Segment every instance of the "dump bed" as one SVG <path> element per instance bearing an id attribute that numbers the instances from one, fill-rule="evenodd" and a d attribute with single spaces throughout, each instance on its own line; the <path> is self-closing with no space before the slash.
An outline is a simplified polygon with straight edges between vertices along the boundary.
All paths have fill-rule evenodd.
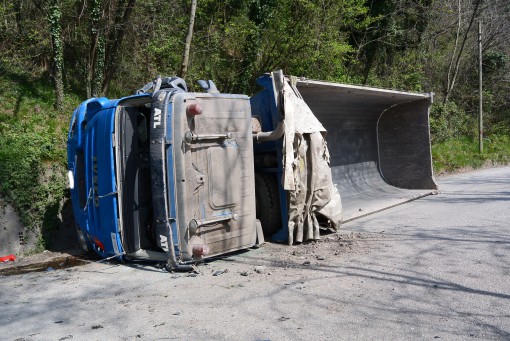
<path id="1" fill-rule="evenodd" d="M 413 93 L 327 82 L 308 80 L 297 80 L 296 85 L 305 102 L 327 131 L 327 140 L 331 158 L 330 164 L 334 182 L 339 189 L 342 199 L 345 221 L 416 198 L 429 194 L 437 187 L 433 175 L 429 128 L 429 108 L 432 102 L 432 94 Z"/>
<path id="2" fill-rule="evenodd" d="M 299 236 L 293 230 L 297 225 L 299 231 L 303 222 L 306 231 L 310 214 L 315 231 L 318 225 L 337 227 L 336 221 L 340 215 L 343 222 L 430 194 L 437 188 L 433 175 L 429 128 L 429 109 L 432 102 L 432 94 L 414 93 L 287 77 L 279 71 L 259 77 L 258 83 L 265 89 L 251 97 L 252 115 L 259 122 L 263 131 L 277 130 L 281 123 L 285 125 L 285 134 L 282 139 L 255 145 L 255 166 L 257 172 L 273 178 L 278 185 L 281 210 L 281 221 L 269 221 L 273 225 L 278 224 L 281 229 L 273 236 L 273 240 L 284 241 L 315 239 L 316 233 L 310 238 Z M 319 174 L 327 184 L 329 175 L 341 198 L 341 203 L 336 199 L 334 191 L 323 186 L 318 194 L 309 188 L 317 182 L 313 167 L 313 159 L 328 161 L 332 173 L 323 172 Z M 312 145 L 312 134 L 321 134 L 327 142 L 327 147 L 321 148 Z M 313 202 L 313 196 L 323 197 L 326 192 L 332 197 L 322 200 L 328 204 L 320 209 Z M 304 187 L 309 192 L 301 202 L 293 205 L 293 199 Z M 298 210 L 303 217 L 293 221 L 294 210 Z M 273 226 L 265 226 L 266 231 L 277 231 Z M 308 150 L 304 155 L 302 151 L 304 142 Z M 296 178 L 299 186 L 293 189 Z M 314 147 L 318 152 L 309 151 Z"/>

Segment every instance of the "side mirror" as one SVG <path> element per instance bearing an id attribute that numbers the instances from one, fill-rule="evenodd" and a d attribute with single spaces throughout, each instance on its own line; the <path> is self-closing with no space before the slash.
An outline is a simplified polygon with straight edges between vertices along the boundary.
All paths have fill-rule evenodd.
<path id="1" fill-rule="evenodd" d="M 198 83 L 202 89 L 211 94 L 218 94 L 220 93 L 212 80 L 204 81 L 206 80 L 199 80 Z"/>

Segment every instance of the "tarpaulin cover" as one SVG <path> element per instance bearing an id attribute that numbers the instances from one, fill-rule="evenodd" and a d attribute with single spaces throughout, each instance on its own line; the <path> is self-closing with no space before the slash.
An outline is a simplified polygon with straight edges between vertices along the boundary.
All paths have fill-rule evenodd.
<path id="1" fill-rule="evenodd" d="M 285 78 L 283 86 L 283 103 L 285 116 L 284 157 L 284 166 L 283 185 L 289 196 L 288 243 L 300 242 L 320 239 L 319 227 L 319 220 L 327 219 L 331 228 L 336 230 L 342 219 L 342 207 L 340 195 L 332 180 L 331 170 L 329 166 L 329 152 L 325 138 L 326 130 L 313 114 L 309 107 L 304 101 L 296 88 L 290 84 L 289 80 Z"/>

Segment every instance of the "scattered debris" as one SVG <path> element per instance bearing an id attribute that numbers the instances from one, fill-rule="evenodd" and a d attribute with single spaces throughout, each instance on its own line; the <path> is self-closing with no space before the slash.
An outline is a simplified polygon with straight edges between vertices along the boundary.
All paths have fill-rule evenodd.
<path id="1" fill-rule="evenodd" d="M 264 266 L 255 266 L 254 271 L 260 274 L 264 273 L 266 271 L 266 267 Z"/>
<path id="2" fill-rule="evenodd" d="M 12 261 L 12 262 L 16 261 L 16 256 L 13 254 L 11 254 L 7 256 L 0 257 L 0 262 L 5 263 Z"/>

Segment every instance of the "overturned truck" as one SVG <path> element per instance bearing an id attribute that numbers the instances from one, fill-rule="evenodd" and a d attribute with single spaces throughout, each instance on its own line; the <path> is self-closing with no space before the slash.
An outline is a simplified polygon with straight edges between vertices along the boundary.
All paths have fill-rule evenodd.
<path id="1" fill-rule="evenodd" d="M 243 95 L 220 94 L 212 82 L 199 82 L 205 92 L 188 92 L 185 82 L 178 78 L 158 78 L 133 95 L 121 99 L 93 98 L 82 103 L 73 113 L 68 136 L 68 159 L 71 194 L 78 235 L 84 248 L 94 250 L 103 257 L 115 257 L 119 259 L 141 259 L 167 262 L 169 268 L 187 270 L 194 261 L 257 245 L 267 239 L 291 243 L 320 238 L 320 228 L 337 229 L 342 222 L 428 194 L 436 188 L 432 171 L 428 118 L 431 95 L 409 93 L 284 77 L 281 71 L 262 76 L 258 81 L 264 89 L 250 98 Z"/>

